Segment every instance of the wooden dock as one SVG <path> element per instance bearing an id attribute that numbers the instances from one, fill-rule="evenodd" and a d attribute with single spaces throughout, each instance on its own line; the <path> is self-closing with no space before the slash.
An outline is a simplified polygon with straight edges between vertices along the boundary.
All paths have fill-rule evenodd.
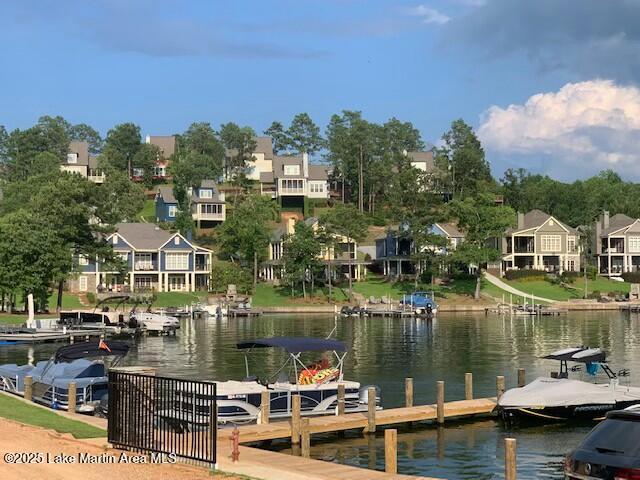
<path id="1" fill-rule="evenodd" d="M 82 341 L 90 337 L 98 337 L 105 334 L 103 330 L 89 330 L 85 329 L 73 330 L 68 330 L 64 332 L 60 330 L 28 332 L 24 329 L 17 329 L 14 331 L 4 329 L 0 331 L 0 342 L 5 343 L 33 343 L 54 342 L 67 341 L 71 342 L 74 340 Z"/>
<path id="2" fill-rule="evenodd" d="M 262 311 L 257 309 L 237 308 L 230 308 L 228 311 L 228 316 L 233 317 L 256 317 L 262 315 Z"/>

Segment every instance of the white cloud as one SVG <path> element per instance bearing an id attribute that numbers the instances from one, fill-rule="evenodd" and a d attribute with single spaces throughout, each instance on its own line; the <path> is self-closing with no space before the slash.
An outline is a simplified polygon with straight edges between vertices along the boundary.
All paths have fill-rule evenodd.
<path id="1" fill-rule="evenodd" d="M 443 25 L 447 23 L 451 20 L 449 16 L 440 12 L 437 10 L 432 8 L 425 5 L 419 5 L 410 8 L 406 11 L 409 15 L 421 18 L 422 23 L 429 24 Z"/>
<path id="2" fill-rule="evenodd" d="M 483 113 L 478 134 L 487 149 L 502 154 L 544 157 L 552 160 L 549 164 L 549 170 L 562 176 L 582 176 L 604 169 L 611 168 L 637 178 L 640 174 L 637 167 L 640 157 L 640 88 L 620 86 L 609 80 L 594 80 L 567 84 L 558 91 L 533 95 L 522 105 L 510 105 L 504 109 L 494 105 Z"/>

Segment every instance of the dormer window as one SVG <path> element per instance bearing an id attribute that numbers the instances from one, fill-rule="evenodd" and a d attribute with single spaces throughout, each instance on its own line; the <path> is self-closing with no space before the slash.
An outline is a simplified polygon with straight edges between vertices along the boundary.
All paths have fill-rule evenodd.
<path id="1" fill-rule="evenodd" d="M 116 234 L 114 234 L 112 238 L 112 243 L 115 245 L 119 244 L 118 243 L 118 235 Z"/>
<path id="2" fill-rule="evenodd" d="M 213 193 L 211 189 L 201 189 L 199 193 L 200 198 L 207 199 L 211 199 L 213 195 Z"/>
<path id="3" fill-rule="evenodd" d="M 78 156 L 78 154 L 76 153 L 71 153 L 67 154 L 67 163 L 70 164 L 77 164 Z"/>
<path id="4" fill-rule="evenodd" d="M 298 165 L 285 165 L 284 168 L 284 174 L 287 175 L 300 175 L 300 166 Z"/>
<path id="5" fill-rule="evenodd" d="M 179 245 L 180 243 L 180 239 L 177 235 L 175 238 L 174 236 L 174 243 L 175 245 Z"/>

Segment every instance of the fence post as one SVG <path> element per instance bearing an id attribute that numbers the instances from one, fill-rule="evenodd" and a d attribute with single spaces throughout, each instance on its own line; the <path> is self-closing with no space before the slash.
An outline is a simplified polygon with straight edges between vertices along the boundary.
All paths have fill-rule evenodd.
<path id="1" fill-rule="evenodd" d="M 337 399 L 337 414 L 340 415 L 344 415 L 345 413 L 345 386 L 342 382 L 338 384 Z"/>
<path id="2" fill-rule="evenodd" d="M 301 445 L 302 455 L 305 459 L 310 457 L 310 440 L 309 421 L 308 417 L 301 420 Z"/>
<path id="3" fill-rule="evenodd" d="M 414 396 L 413 379 L 414 378 L 408 377 L 406 378 L 405 379 L 405 406 L 408 408 L 413 407 Z"/>
<path id="4" fill-rule="evenodd" d="M 517 375 L 518 381 L 518 387 L 524 387 L 526 383 L 526 376 L 525 369 L 523 368 L 519 368 L 518 371 L 518 377 Z"/>
<path id="5" fill-rule="evenodd" d="M 504 393 L 505 391 L 505 377 L 503 376 L 497 376 L 496 379 L 496 390 L 497 400 L 499 401 L 501 397 Z"/>
<path id="6" fill-rule="evenodd" d="M 33 379 L 31 376 L 26 376 L 24 380 L 24 399 L 28 401 L 32 401 L 33 391 L 32 389 Z"/>
<path id="7" fill-rule="evenodd" d="M 397 472 L 397 429 L 386 429 L 384 433 L 385 447 L 385 473 L 396 474 Z"/>
<path id="8" fill-rule="evenodd" d="M 76 413 L 77 393 L 77 387 L 75 382 L 70 382 L 68 385 L 68 412 L 74 414 Z"/>
<path id="9" fill-rule="evenodd" d="M 369 387 L 368 390 L 367 400 L 368 404 L 368 415 L 367 413 L 368 420 L 367 433 L 375 433 L 376 429 L 376 421 L 375 417 L 376 413 L 376 401 L 377 395 L 375 387 Z"/>
<path id="10" fill-rule="evenodd" d="M 472 400 L 473 398 L 473 374 L 471 373 L 465 373 L 465 400 Z"/>
<path id="11" fill-rule="evenodd" d="M 516 480 L 517 476 L 516 465 L 516 438 L 505 438 L 504 442 L 505 450 L 505 480 Z"/>
<path id="12" fill-rule="evenodd" d="M 443 424 L 445 419 L 444 412 L 445 385 L 445 381 L 437 381 L 437 424 Z"/>
<path id="13" fill-rule="evenodd" d="M 217 424 L 218 412 L 217 408 L 216 395 L 214 394 L 212 403 L 209 409 L 209 440 L 210 450 L 209 454 L 213 464 L 217 463 Z M 235 440 L 232 434 L 233 447 L 232 452 L 232 456 L 236 454 L 236 438 L 239 444 L 239 432 L 238 432 Z M 237 461 L 237 457 L 235 457 L 235 461 Z M 239 451 L 236 455 L 239 456 Z"/>
<path id="14" fill-rule="evenodd" d="M 270 393 L 268 390 L 261 392 L 261 397 L 260 418 L 260 424 L 268 424 L 270 415 Z"/>
<path id="15" fill-rule="evenodd" d="M 301 420 L 301 399 L 299 394 L 291 395 L 292 406 L 291 429 L 291 444 L 300 444 Z"/>

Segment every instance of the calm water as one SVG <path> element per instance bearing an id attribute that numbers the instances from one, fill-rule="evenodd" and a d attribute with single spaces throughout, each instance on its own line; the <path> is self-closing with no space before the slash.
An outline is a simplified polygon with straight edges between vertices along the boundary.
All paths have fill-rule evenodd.
<path id="1" fill-rule="evenodd" d="M 528 381 L 539 375 L 546 375 L 555 364 L 537 358 L 555 349 L 577 345 L 601 346 L 609 352 L 613 369 L 631 368 L 630 382 L 640 385 L 640 319 L 617 313 L 574 313 L 566 317 L 541 319 L 486 317 L 482 315 L 442 315 L 436 320 L 339 319 L 323 316 L 286 316 L 243 319 L 185 321 L 176 338 L 143 338 L 132 350 L 125 363 L 155 366 L 161 375 L 172 375 L 196 379 L 239 379 L 244 377 L 244 356 L 235 349 L 235 341 L 259 337 L 279 335 L 302 336 L 325 336 L 336 326 L 335 337 L 346 341 L 352 350 L 347 359 L 345 376 L 364 385 L 376 384 L 381 387 L 384 407 L 400 406 L 403 402 L 405 376 L 413 376 L 416 403 L 435 403 L 435 381 L 446 380 L 446 400 L 464 398 L 464 372 L 474 373 L 474 395 L 479 396 L 495 395 L 495 375 L 505 375 L 508 388 L 515 384 L 517 367 L 526 367 Z M 441 429 L 427 426 L 402 430 L 399 436 L 399 472 L 453 478 L 501 478 L 503 467 L 502 438 L 513 435 L 518 441 L 518 478 L 560 478 L 563 456 L 589 431 L 590 426 L 547 426 L 523 428 L 507 431 L 493 419 L 452 425 Z M 355 434 L 343 439 L 328 434 L 314 442 L 311 456 L 326 460 L 379 469 L 384 469 L 383 437 L 365 439 Z M 25 346 L 0 346 L 0 363 L 26 363 L 30 355 L 36 360 L 46 359 L 57 347 L 53 345 L 43 345 L 32 348 Z M 282 352 L 266 350 L 254 353 L 252 367 L 259 366 L 255 373 L 275 372 L 285 358 Z"/>

